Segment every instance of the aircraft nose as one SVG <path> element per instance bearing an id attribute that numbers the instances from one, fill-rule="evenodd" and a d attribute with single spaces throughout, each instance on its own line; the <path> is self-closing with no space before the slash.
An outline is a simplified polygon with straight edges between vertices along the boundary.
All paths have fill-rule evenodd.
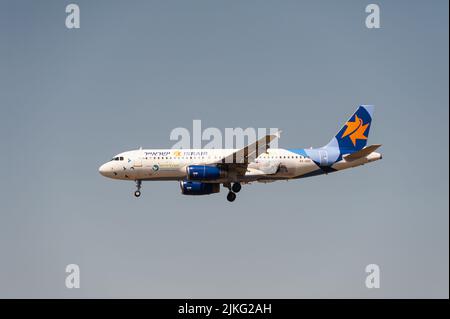
<path id="1" fill-rule="evenodd" d="M 104 176 L 106 176 L 107 172 L 107 164 L 104 164 L 100 166 L 99 169 L 99 173 Z"/>

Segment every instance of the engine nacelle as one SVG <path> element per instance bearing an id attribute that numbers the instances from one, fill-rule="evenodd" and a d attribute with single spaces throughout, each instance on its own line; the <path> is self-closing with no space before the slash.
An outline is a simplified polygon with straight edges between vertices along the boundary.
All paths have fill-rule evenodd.
<path id="1" fill-rule="evenodd" d="M 196 165 L 191 165 L 186 168 L 187 176 L 188 180 L 214 180 L 226 177 L 227 173 L 228 172 L 216 166 Z"/>
<path id="2" fill-rule="evenodd" d="M 220 192 L 220 184 L 218 183 L 205 183 L 194 181 L 180 181 L 180 187 L 183 195 L 206 195 Z"/>

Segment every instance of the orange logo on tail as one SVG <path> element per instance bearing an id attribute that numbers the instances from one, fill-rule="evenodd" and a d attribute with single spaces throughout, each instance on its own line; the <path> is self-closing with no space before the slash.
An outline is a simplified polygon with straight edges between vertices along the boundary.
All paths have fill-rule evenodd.
<path id="1" fill-rule="evenodd" d="M 342 136 L 342 138 L 343 138 L 349 135 L 350 138 L 354 146 L 356 146 L 356 140 L 358 139 L 367 140 L 367 136 L 364 135 L 365 131 L 366 131 L 369 124 L 364 124 L 362 120 L 356 115 L 355 114 L 355 118 L 354 122 L 347 121 L 346 125 L 346 129 Z"/>

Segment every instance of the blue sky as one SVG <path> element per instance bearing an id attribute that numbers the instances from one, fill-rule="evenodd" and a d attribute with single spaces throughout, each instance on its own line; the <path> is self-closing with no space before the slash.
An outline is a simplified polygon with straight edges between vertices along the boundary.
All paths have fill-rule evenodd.
<path id="1" fill-rule="evenodd" d="M 448 108 L 448 1 L 378 1 L 381 11 L 381 29 L 371 31 L 365 27 L 365 1 L 76 1 L 81 11 L 81 28 L 75 31 L 64 28 L 66 1 L 2 1 L 1 20 L 0 127 L 1 155 L 0 297 L 276 297 L 296 298 L 313 297 L 448 297 Z M 109 181 L 98 174 L 98 166 L 119 152 L 139 147 L 164 148 L 173 145 L 168 136 L 174 127 L 191 128 L 193 119 L 201 119 L 203 127 L 277 127 L 284 131 L 278 146 L 289 148 L 325 145 L 359 104 L 374 104 L 376 109 L 368 143 L 380 143 L 383 160 L 356 169 L 304 180 L 245 186 L 233 204 L 226 202 L 225 193 L 201 197 L 183 197 L 176 182 L 144 183 L 140 200 L 133 198 L 134 183 Z M 81 289 L 67 290 L 64 285 L 66 264 L 77 263 L 81 270 Z M 365 288 L 365 266 L 374 262 L 381 267 L 381 289 Z"/>

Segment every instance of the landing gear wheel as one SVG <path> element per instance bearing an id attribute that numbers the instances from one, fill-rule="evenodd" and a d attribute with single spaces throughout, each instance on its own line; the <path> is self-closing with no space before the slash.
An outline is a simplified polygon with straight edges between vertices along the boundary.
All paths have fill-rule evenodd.
<path id="1" fill-rule="evenodd" d="M 233 202 L 236 198 L 236 194 L 230 191 L 227 196 L 227 199 L 229 202 Z"/>
<path id="2" fill-rule="evenodd" d="M 134 192 L 134 196 L 136 197 L 140 197 L 141 193 L 140 191 L 141 187 L 141 185 L 142 181 L 140 180 L 136 180 L 136 187 L 138 189 Z"/>
<path id="3" fill-rule="evenodd" d="M 239 183 L 234 183 L 232 187 L 231 186 L 231 190 L 235 193 L 238 193 L 241 189 L 241 184 Z"/>

